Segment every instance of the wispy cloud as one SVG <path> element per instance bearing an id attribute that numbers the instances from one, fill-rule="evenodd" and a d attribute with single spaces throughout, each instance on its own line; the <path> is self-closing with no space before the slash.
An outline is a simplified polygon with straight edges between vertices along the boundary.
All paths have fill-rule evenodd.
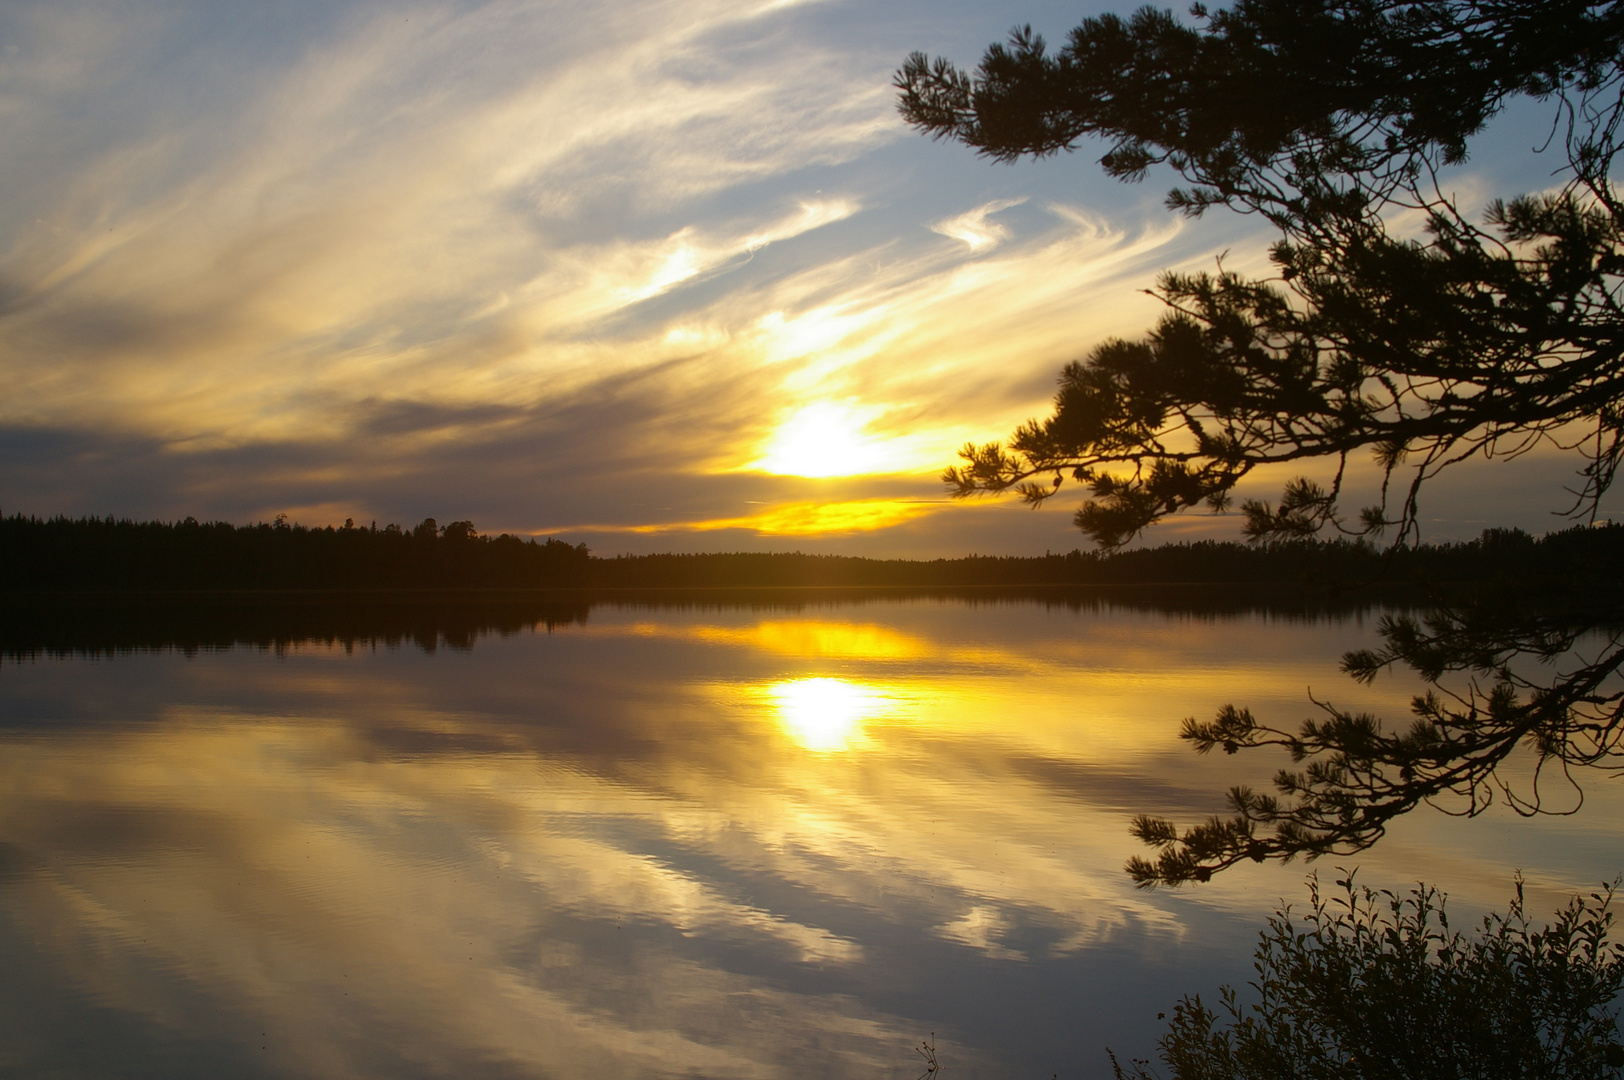
<path id="1" fill-rule="evenodd" d="M 990 201 L 964 213 L 943 220 L 930 225 L 931 230 L 949 238 L 959 240 L 966 244 L 972 254 L 978 254 L 994 247 L 1009 237 L 1010 231 L 1004 224 L 987 221 L 990 215 L 1026 202 L 1025 197 Z"/>
<path id="2" fill-rule="evenodd" d="M 0 169 L 0 429 L 31 445 L 139 445 L 112 474 L 82 458 L 12 466 L 0 484 L 0 506 L 100 513 L 110 490 L 194 514 L 378 511 L 414 486 L 429 500 L 451 474 L 503 478 L 506 526 L 605 520 L 588 494 L 658 482 L 664 496 L 621 524 L 678 529 L 748 518 L 786 536 L 804 498 L 786 498 L 782 515 L 714 501 L 714 477 L 786 469 L 772 451 L 810 410 L 838 407 L 857 419 L 867 459 L 845 470 L 914 477 L 920 497 L 963 440 L 992 438 L 1044 406 L 1054 370 L 1102 334 L 1137 330 L 1156 307 L 1134 293 L 1160 264 L 1209 256 L 1157 210 L 1106 217 L 1003 173 L 1037 195 L 935 194 L 941 177 L 903 152 L 925 153 L 894 116 L 888 74 L 903 46 L 814 4 L 740 6 L 718 0 L 620 0 L 586 20 L 556 4 L 521 2 L 326 7 L 308 20 L 148 2 L 111 8 L 100 2 L 15 7 L 0 25 L 0 114 L 10 149 Z M 828 502 L 856 506 L 898 495 L 856 475 Z M 996 216 L 1028 202 L 1018 232 Z"/>

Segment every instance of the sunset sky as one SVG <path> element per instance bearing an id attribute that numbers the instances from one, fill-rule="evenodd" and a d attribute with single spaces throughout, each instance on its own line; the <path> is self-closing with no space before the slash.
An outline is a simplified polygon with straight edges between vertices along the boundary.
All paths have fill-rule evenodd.
<path id="1" fill-rule="evenodd" d="M 329 523 L 472 519 L 480 530 L 557 535 L 600 551 L 791 549 L 921 557 L 1066 550 L 1086 543 L 1070 526 L 1071 497 L 1034 512 L 1010 502 L 949 503 L 937 477 L 965 441 L 998 438 L 1047 407 L 1057 369 L 1105 336 L 1141 333 L 1159 312 L 1144 290 L 1162 268 L 1259 268 L 1267 236 L 1253 221 L 1220 211 L 1193 223 L 1162 209 L 1169 176 L 1122 186 L 1098 172 L 1096 146 L 1046 162 L 1001 166 L 913 133 L 897 118 L 890 74 L 914 48 L 969 62 L 1020 21 L 1057 40 L 1096 4 L 618 0 L 606 3 L 101 2 L 13 0 L 0 16 L 0 512 Z M 1541 456 L 1464 471 L 1423 506 L 1426 539 L 1473 536 L 1487 523 L 1550 529 L 1572 464 Z M 1550 110 L 1526 105 L 1485 137 L 1453 180 L 1467 204 L 1547 185 L 1558 161 L 1528 152 L 1545 137 Z M 1149 539 L 1238 534 L 1237 519 L 1176 521 Z M 1273 495 L 1282 476 L 1266 476 L 1242 494 Z"/>

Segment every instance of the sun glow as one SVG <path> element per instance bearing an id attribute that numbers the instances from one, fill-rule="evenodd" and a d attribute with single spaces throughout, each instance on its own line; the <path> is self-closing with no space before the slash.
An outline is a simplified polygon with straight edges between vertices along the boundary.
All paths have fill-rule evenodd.
<path id="1" fill-rule="evenodd" d="M 893 527 L 939 510 L 945 501 L 931 502 L 872 499 L 829 503 L 795 503 L 779 506 L 760 514 L 723 523 L 723 527 L 749 527 L 763 535 L 794 536 L 812 536 L 869 531 Z M 715 528 L 717 523 L 705 523 Z"/>
<path id="2" fill-rule="evenodd" d="M 817 677 L 780 682 L 769 687 L 767 693 L 779 723 L 795 740 L 808 750 L 821 753 L 849 750 L 862 739 L 864 723 L 895 712 L 894 701 L 875 689 L 837 678 Z"/>
<path id="3" fill-rule="evenodd" d="M 780 504 L 754 514 L 727 518 L 631 525 L 591 523 L 559 527 L 556 531 L 581 531 L 644 534 L 658 534 L 676 532 L 703 532 L 738 529 L 750 530 L 762 536 L 821 536 L 871 531 L 897 526 L 938 511 L 948 504 L 947 499 L 933 500 L 862 499 L 836 502 L 799 502 Z"/>
<path id="4" fill-rule="evenodd" d="M 779 426 L 757 467 L 769 473 L 814 478 L 857 475 L 884 471 L 892 465 L 891 456 L 882 442 L 867 433 L 867 421 L 857 410 L 841 404 L 820 402 L 802 408 Z"/>

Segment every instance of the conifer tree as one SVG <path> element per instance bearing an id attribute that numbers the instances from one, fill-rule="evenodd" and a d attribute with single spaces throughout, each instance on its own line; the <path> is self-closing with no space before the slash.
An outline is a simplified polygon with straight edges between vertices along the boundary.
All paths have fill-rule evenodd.
<path id="1" fill-rule="evenodd" d="M 1218 11 L 1196 3 L 1186 21 L 1154 8 L 1084 20 L 1056 52 L 1027 27 L 988 49 L 974 73 L 915 53 L 896 74 L 903 116 L 921 130 L 1007 162 L 1077 149 L 1085 137 L 1105 140 L 1104 171 L 1128 181 L 1165 166 L 1182 178 L 1168 208 L 1194 217 L 1221 208 L 1257 216 L 1275 229 L 1271 276 L 1258 280 L 1227 272 L 1163 275 L 1157 288 L 1169 311 L 1142 339 L 1098 341 L 1062 370 L 1052 416 L 1023 424 L 1007 442 L 966 446 L 943 478 L 959 497 L 1012 490 L 1039 504 L 1076 481 L 1091 491 L 1075 521 L 1102 549 L 1118 548 L 1164 517 L 1197 507 L 1226 508 L 1237 485 L 1259 466 L 1323 463 L 1323 473 L 1291 479 L 1276 502 L 1245 500 L 1245 532 L 1253 541 L 1310 537 L 1329 529 L 1414 544 L 1423 488 L 1441 471 L 1474 457 L 1512 457 L 1553 444 L 1576 456 L 1579 473 L 1557 508 L 1592 522 L 1624 456 L 1624 237 L 1612 175 L 1624 114 L 1624 3 L 1580 0 L 1240 0 Z M 1624 568 L 1605 564 L 1579 578 L 1510 582 L 1422 618 L 1391 618 L 1383 628 L 1384 648 L 1346 656 L 1344 669 L 1362 681 L 1397 663 L 1416 669 L 1431 685 L 1404 731 L 1332 706 L 1294 731 L 1271 728 L 1229 705 L 1212 722 L 1187 721 L 1184 734 L 1198 750 L 1284 747 L 1294 765 L 1275 776 L 1276 795 L 1232 789 L 1229 814 L 1188 829 L 1145 815 L 1133 827 L 1159 854 L 1130 861 L 1128 872 L 1143 885 L 1201 880 L 1240 861 L 1355 852 L 1377 841 L 1393 818 L 1427 801 L 1475 815 L 1499 797 L 1521 813 L 1543 812 L 1538 776 L 1579 766 L 1624 767 Z M 1465 162 L 1471 139 L 1517 96 L 1547 103 L 1553 122 L 1545 152 L 1556 180 L 1550 189 L 1463 208 L 1447 185 L 1447 169 Z M 1383 476 L 1379 501 L 1350 517 L 1340 505 L 1348 465 L 1370 454 Z M 1505 782 L 1502 769 L 1517 752 L 1532 754 L 1532 792 Z M 1547 665 L 1536 680 L 1524 674 L 1530 657 Z"/>
<path id="2" fill-rule="evenodd" d="M 1413 539 L 1422 487 L 1441 470 L 1474 456 L 1510 457 L 1553 443 L 1583 458 L 1570 511 L 1593 514 L 1624 453 L 1624 325 L 1618 301 L 1624 258 L 1611 166 L 1618 152 L 1624 4 L 1561 0 L 1444 0 L 1424 4 L 1365 0 L 1241 0 L 1223 11 L 1195 5 L 1188 23 L 1153 8 L 1084 20 L 1055 53 L 1028 27 L 989 49 L 974 74 L 915 53 L 897 74 L 902 115 L 917 127 L 1006 161 L 1075 149 L 1086 136 L 1106 140 L 1105 172 L 1130 181 L 1166 165 L 1186 181 L 1168 197 L 1170 209 L 1196 217 L 1219 206 L 1259 216 L 1276 228 L 1272 277 L 1260 281 L 1225 272 L 1163 275 L 1157 290 L 1170 311 L 1143 339 L 1100 341 L 1062 371 L 1053 416 L 1023 424 L 1006 444 L 968 445 L 945 479 L 958 496 L 1015 489 L 1031 503 L 1051 498 L 1071 478 L 1092 490 L 1075 521 L 1102 547 L 1118 547 L 1164 516 L 1205 504 L 1222 509 L 1239 482 L 1258 466 L 1326 459 L 1326 476 L 1293 479 L 1276 503 L 1246 502 L 1246 533 L 1255 538 L 1310 535 L 1326 526 Z M 1515 96 L 1531 96 L 1551 106 L 1553 189 L 1463 210 L 1439 172 L 1466 159 L 1470 139 Z M 1348 462 L 1356 454 L 1372 454 L 1386 478 L 1379 503 L 1348 520 L 1338 506 Z"/>

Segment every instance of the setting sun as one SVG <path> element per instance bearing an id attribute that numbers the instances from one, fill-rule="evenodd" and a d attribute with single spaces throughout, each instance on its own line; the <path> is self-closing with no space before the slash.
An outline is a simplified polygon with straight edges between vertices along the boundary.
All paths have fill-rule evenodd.
<path id="1" fill-rule="evenodd" d="M 889 463 L 887 451 L 880 441 L 867 434 L 867 422 L 856 410 L 840 404 L 820 402 L 802 408 L 779 426 L 759 466 L 768 473 L 816 478 L 854 475 L 884 471 Z"/>

